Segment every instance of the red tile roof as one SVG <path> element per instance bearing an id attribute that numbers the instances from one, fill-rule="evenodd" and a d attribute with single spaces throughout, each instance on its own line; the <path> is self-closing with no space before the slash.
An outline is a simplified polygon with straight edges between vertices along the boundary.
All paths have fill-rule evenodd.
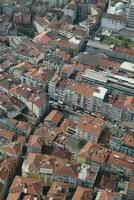
<path id="1" fill-rule="evenodd" d="M 34 37 L 34 41 L 36 41 L 40 42 L 44 44 L 48 44 L 51 39 L 46 33 L 40 33 L 40 34 Z"/>

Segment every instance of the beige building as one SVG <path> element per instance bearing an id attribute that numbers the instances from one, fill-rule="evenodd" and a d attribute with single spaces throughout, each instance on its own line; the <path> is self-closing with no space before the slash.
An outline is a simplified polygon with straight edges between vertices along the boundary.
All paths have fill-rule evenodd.
<path id="1" fill-rule="evenodd" d="M 51 186 L 51 185 L 53 181 L 53 176 L 55 167 L 62 166 L 66 163 L 66 161 L 55 157 L 54 156 L 32 153 L 28 153 L 26 160 L 24 160 L 22 167 L 22 175 L 25 177 L 29 177 L 37 180 L 41 180 L 42 181 L 44 186 Z"/>

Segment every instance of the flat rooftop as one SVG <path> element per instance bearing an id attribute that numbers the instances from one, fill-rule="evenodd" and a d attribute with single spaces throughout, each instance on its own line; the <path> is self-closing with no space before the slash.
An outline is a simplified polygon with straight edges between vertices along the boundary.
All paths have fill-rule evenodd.
<path id="1" fill-rule="evenodd" d="M 90 69 L 86 69 L 82 76 L 86 78 L 86 77 L 93 80 L 97 80 L 104 83 L 107 83 L 108 79 L 106 76 L 103 76 L 105 75 L 99 72 L 97 72 L 95 71 Z"/>
<path id="2" fill-rule="evenodd" d="M 134 73 L 134 63 L 127 62 L 123 62 L 120 67 L 122 70 L 127 71 Z"/>

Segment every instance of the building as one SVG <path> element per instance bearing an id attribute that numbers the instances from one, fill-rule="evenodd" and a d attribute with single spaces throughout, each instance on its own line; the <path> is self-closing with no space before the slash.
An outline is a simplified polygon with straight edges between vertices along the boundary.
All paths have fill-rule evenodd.
<path id="1" fill-rule="evenodd" d="M 81 78 L 83 82 L 91 84 L 98 84 L 108 89 L 115 89 L 125 93 L 128 95 L 134 95 L 133 84 L 133 78 L 126 77 L 116 74 L 115 74 L 111 72 L 108 73 L 104 71 L 100 72 L 98 72 L 94 70 L 90 69 L 86 69 L 83 73 Z M 122 81 L 119 81 L 120 80 Z"/>
<path id="2" fill-rule="evenodd" d="M 24 145 L 24 141 L 13 141 L 15 142 L 11 142 L 10 144 L 1 145 L 0 150 L 1 155 L 5 155 L 6 158 L 10 157 L 11 158 L 14 160 L 15 158 L 16 162 L 16 166 L 18 163 L 19 165 L 22 157 L 22 149 Z"/>
<path id="3" fill-rule="evenodd" d="M 27 25 L 31 24 L 31 21 L 32 17 L 30 12 L 21 11 L 19 12 L 15 12 L 13 15 L 13 22 L 18 25 Z"/>
<path id="4" fill-rule="evenodd" d="M 8 192 L 9 187 L 12 181 L 15 174 L 16 168 L 17 163 L 15 158 L 8 158 L 4 160 L 0 163 L 0 189 L 1 187 L 0 194 L 0 199 L 5 199 L 6 196 Z"/>
<path id="5" fill-rule="evenodd" d="M 46 116 L 47 117 L 43 120 L 49 122 L 52 126 L 56 126 L 55 127 L 59 125 L 59 122 L 60 124 L 63 118 L 63 114 L 59 111 L 57 110 L 53 110 Z"/>
<path id="6" fill-rule="evenodd" d="M 82 148 L 77 152 L 73 155 L 72 156 L 72 160 L 76 162 L 76 163 L 80 163 L 80 164 L 84 163 L 88 163 L 90 153 L 97 147 L 97 144 L 90 141 L 89 141 L 82 147 L 84 148 Z"/>
<path id="7" fill-rule="evenodd" d="M 98 87 L 95 85 L 91 85 L 84 83 L 78 82 L 71 79 L 66 80 L 62 80 L 56 75 L 50 80 L 48 88 L 48 93 L 49 93 L 51 98 L 68 105 L 72 107 L 81 108 L 84 110 L 91 111 L 92 111 L 93 102 L 93 100 L 95 104 L 95 100 L 100 103 L 101 102 L 102 102 L 104 98 L 106 93 L 107 93 L 107 89 L 106 89 L 102 87 Z"/>
<path id="8" fill-rule="evenodd" d="M 31 135 L 29 138 L 29 140 L 27 146 L 27 152 L 30 153 L 41 153 L 42 149 L 42 144 L 41 140 L 42 142 L 42 137 L 41 137 L 37 135 Z"/>
<path id="9" fill-rule="evenodd" d="M 51 39 L 47 36 L 46 32 L 43 32 L 41 33 L 36 36 L 35 36 L 33 40 L 38 43 L 41 43 L 45 45 L 49 43 Z"/>
<path id="10" fill-rule="evenodd" d="M 21 39 L 18 43 L 18 39 L 16 44 L 16 38 L 12 37 L 12 39 L 10 43 L 11 47 L 12 45 L 14 46 L 15 44 L 15 47 L 13 53 L 15 57 L 16 55 L 17 59 L 20 59 L 26 62 L 30 63 L 34 65 L 37 65 L 39 62 L 40 61 L 44 58 L 44 56 L 46 49 L 45 51 L 42 45 L 42 48 L 40 44 L 40 46 L 31 39 L 27 37 L 21 37 Z"/>
<path id="11" fill-rule="evenodd" d="M 27 195 L 31 195 L 35 197 L 39 200 L 42 198 L 43 187 L 42 183 L 38 180 L 33 179 L 20 176 L 15 176 L 15 177 L 11 185 L 9 190 L 9 194 L 12 193 L 17 194 L 15 193 L 19 193 L 23 194 L 22 193 L 26 195 L 27 193 Z"/>
<path id="12" fill-rule="evenodd" d="M 92 200 L 93 196 L 93 192 L 92 189 L 87 188 L 79 186 L 76 188 L 76 190 L 72 198 L 72 200 Z"/>
<path id="13" fill-rule="evenodd" d="M 28 122 L 27 122 L 20 121 L 16 123 L 14 129 L 14 130 L 17 135 L 20 135 L 28 137 L 30 134 L 32 130 L 32 125 Z"/>
<path id="14" fill-rule="evenodd" d="M 111 192 L 103 190 L 99 190 L 97 195 L 95 199 L 96 200 L 103 200 L 101 199 L 105 200 L 109 200 L 114 199 L 123 200 L 123 195 L 118 193 Z"/>
<path id="15" fill-rule="evenodd" d="M 58 199 L 57 200 L 59 199 L 66 200 L 68 192 L 69 192 L 69 185 L 65 183 L 59 182 L 53 182 L 47 194 L 46 199 L 47 200 L 47 198 L 52 199 L 56 199 L 54 200 Z"/>
<path id="16" fill-rule="evenodd" d="M 44 32 L 49 23 L 48 20 L 47 20 L 42 17 L 36 16 L 33 22 L 38 32 L 39 33 L 40 33 Z"/>
<path id="17" fill-rule="evenodd" d="M 134 1 L 132 0 L 129 7 L 129 11 L 127 19 L 127 27 L 133 30 L 134 30 Z"/>
<path id="18" fill-rule="evenodd" d="M 70 78 L 70 76 L 74 74 L 76 71 L 76 69 L 75 64 L 65 64 L 62 68 L 60 72 L 60 75 L 61 79 L 66 79 Z"/>
<path id="19" fill-rule="evenodd" d="M 117 191 L 118 186 L 116 185 L 120 185 L 120 182 L 118 182 L 118 175 L 112 174 L 111 172 L 110 176 L 108 175 L 109 176 L 105 175 L 102 175 L 101 180 L 99 186 L 100 189 L 107 190 L 113 192 Z M 124 182 L 124 186 L 126 184 L 125 180 Z"/>
<path id="20" fill-rule="evenodd" d="M 13 96 L 8 95 L 3 93 L 0 94 L 0 98 L 1 106 L 0 104 L 1 112 L 3 113 L 8 117 L 11 119 L 12 119 L 18 116 L 19 114 L 20 116 L 21 111 L 24 110 L 25 106 L 22 102 Z"/>
<path id="21" fill-rule="evenodd" d="M 128 187 L 127 196 L 127 197 L 129 200 L 133 200 L 134 196 L 134 177 L 133 175 L 130 179 Z"/>
<path id="22" fill-rule="evenodd" d="M 50 0 L 43 0 L 45 1 L 38 0 L 40 1 L 35 2 L 37 1 L 32 2 L 31 5 L 31 11 L 36 14 L 40 16 L 44 16 L 46 13 L 48 11 L 53 8 L 62 8 L 67 4 L 68 0 L 54 0 L 48 1 Z"/>
<path id="23" fill-rule="evenodd" d="M 78 3 L 78 8 L 77 12 L 78 20 L 80 21 L 85 20 L 88 16 L 88 15 L 90 12 L 91 0 L 80 0 Z"/>
<path id="24" fill-rule="evenodd" d="M 0 121 L 0 126 L 4 128 L 5 129 L 9 130 L 16 133 L 16 135 L 24 136 L 28 137 L 31 132 L 32 128 L 32 125 L 28 122 L 19 121 L 12 119 L 9 118 L 5 116 L 1 116 Z"/>
<path id="25" fill-rule="evenodd" d="M 134 63 L 128 62 L 123 62 L 120 66 L 120 68 L 121 70 L 129 73 L 133 73 L 134 71 Z"/>
<path id="26" fill-rule="evenodd" d="M 95 41 L 89 40 L 87 44 L 87 49 L 86 47 L 87 52 L 94 53 L 101 53 L 107 55 L 109 57 L 124 60 L 122 61 L 134 62 L 134 56 L 133 58 L 134 52 L 134 50 L 129 48 L 118 47 L 117 45 L 117 47 L 112 45 L 106 45 L 101 43 L 97 41 Z"/>
<path id="27" fill-rule="evenodd" d="M 43 126 L 43 124 L 38 127 L 35 131 L 34 134 L 38 136 L 42 137 L 42 141 L 41 139 L 42 145 L 53 146 L 56 139 L 59 134 L 60 136 L 60 131 L 57 127 L 53 126 L 52 126 L 51 122 L 50 124 L 46 122 L 45 122 Z"/>
<path id="28" fill-rule="evenodd" d="M 60 166 L 55 168 L 54 173 L 54 179 L 55 181 L 59 181 L 69 184 L 69 185 L 71 188 L 75 188 L 77 184 L 77 170 L 78 166 L 72 165 L 70 163 L 66 163 L 64 166 Z"/>
<path id="29" fill-rule="evenodd" d="M 13 15 L 14 12 L 16 11 L 17 7 L 16 3 L 13 1 L 13 2 L 2 4 L 2 12 L 10 18 L 8 19 L 11 19 Z"/>
<path id="30" fill-rule="evenodd" d="M 67 4 L 64 9 L 64 15 L 68 20 L 70 22 L 73 24 L 75 22 L 77 15 L 78 4 L 74 1 L 69 1 L 71 2 Z"/>
<path id="31" fill-rule="evenodd" d="M 33 86 L 40 90 L 47 90 L 48 83 L 51 78 L 52 78 L 54 71 L 51 69 L 44 66 L 40 66 L 40 68 L 39 69 L 33 68 L 31 68 L 28 70 L 29 71 L 23 74 L 21 79 L 23 79 L 23 82 L 30 86 Z"/>
<path id="32" fill-rule="evenodd" d="M 70 152 L 73 154 L 76 154 L 79 150 L 80 152 L 81 147 L 82 149 L 83 147 L 85 143 L 86 142 L 81 139 L 74 137 L 76 136 L 68 135 L 65 142 L 65 148 Z"/>
<path id="33" fill-rule="evenodd" d="M 78 174 L 77 179 L 78 185 L 83 186 L 89 188 L 93 188 L 99 171 L 99 166 L 98 166 L 94 164 L 86 164 L 82 163 L 78 169 Z"/>
<path id="34" fill-rule="evenodd" d="M 64 59 L 61 58 L 61 57 L 57 55 L 58 53 L 58 51 L 56 55 L 56 52 L 49 52 L 45 54 L 43 61 L 44 64 L 49 67 L 53 69 L 57 69 L 58 70 L 62 68 L 63 67 L 65 63 Z M 65 55 L 69 55 L 69 57 L 71 56 L 64 51 L 61 51 L 65 53 Z M 45 41 L 46 43 L 46 38 Z"/>
<path id="35" fill-rule="evenodd" d="M 50 23 L 47 29 L 48 32 L 46 34 L 54 43 L 61 51 L 64 51 L 68 54 L 73 57 L 85 47 L 86 37 L 87 39 L 88 33 L 88 29 L 83 28 L 78 25 L 71 26 L 64 20 L 58 21 L 56 20 L 52 23 Z M 76 3 L 73 1 L 71 1 L 72 4 Z M 50 42 L 51 44 L 53 43 L 51 42 Z"/>
<path id="36" fill-rule="evenodd" d="M 122 96 L 120 97 L 115 95 L 115 96 L 110 94 L 106 96 L 103 103 L 103 108 L 101 112 L 107 117 L 113 121 L 122 121 L 120 120 L 129 121 L 133 121 L 134 116 L 133 103 L 133 97 L 131 96 Z"/>
<path id="37" fill-rule="evenodd" d="M 117 151 L 108 149 L 100 145 L 98 145 L 98 146 L 95 150 L 91 156 L 91 160 L 95 163 L 99 164 L 102 170 L 106 171 L 105 172 L 118 173 L 118 175 L 120 175 L 126 177 L 131 177 L 134 173 L 134 168 L 133 164 L 134 162 L 134 158 L 131 157 Z"/>
<path id="38" fill-rule="evenodd" d="M 0 144 L 10 144 L 13 140 L 15 135 L 14 132 L 12 132 L 3 128 L 0 128 Z"/>
<path id="39" fill-rule="evenodd" d="M 104 29 L 114 31 L 112 32 L 117 32 L 123 29 L 124 27 L 125 29 L 126 23 L 126 17 L 117 15 L 110 14 L 106 13 L 107 14 L 103 15 L 101 23 L 101 25 Z"/>
<path id="40" fill-rule="evenodd" d="M 28 72 L 33 66 L 32 64 L 25 62 L 20 62 L 20 63 L 10 67 L 9 72 L 10 70 L 10 74 L 11 73 L 22 82 L 24 82 L 24 74 Z M 18 39 L 19 41 L 19 38 L 16 38 L 16 41 Z M 14 39 L 15 41 L 15 38 Z"/>
<path id="41" fill-rule="evenodd" d="M 28 177 L 32 178 L 36 180 L 40 180 L 43 184 L 43 186 L 51 186 L 52 183 L 54 179 L 54 172 L 56 168 L 64 166 L 67 161 L 59 158 L 57 158 L 54 156 L 47 155 L 36 153 L 28 153 L 26 160 L 24 160 L 22 167 L 22 173 L 23 177 Z M 33 169 L 33 165 L 35 166 Z"/>
<path id="42" fill-rule="evenodd" d="M 119 36 L 125 39 L 127 39 L 134 42 L 134 31 L 129 29 L 128 27 L 128 29 L 129 30 L 123 29 L 119 32 Z"/>
<path id="43" fill-rule="evenodd" d="M 48 102 L 48 98 L 46 94 L 42 91 L 38 91 L 35 87 L 31 86 L 28 87 L 26 84 L 22 84 L 18 86 L 16 86 L 13 88 L 9 89 L 10 94 L 14 95 L 20 100 L 24 103 L 25 103 L 29 110 L 33 112 L 36 117 L 39 118 L 48 110 L 49 106 Z"/>
<path id="44" fill-rule="evenodd" d="M 133 129 L 132 129 L 128 127 L 124 127 L 118 126 L 114 128 L 113 129 L 112 134 L 109 142 L 110 148 L 111 148 L 118 151 L 126 154 L 132 157 L 134 157 L 134 152 L 133 147 L 134 149 L 134 144 Z"/>
<path id="45" fill-rule="evenodd" d="M 17 33 L 16 25 L 15 27 L 14 24 L 11 23 L 6 15 L 0 15 L 0 35 L 2 35 L 3 36 L 8 34 L 9 35 L 15 36 Z"/>
<path id="46" fill-rule="evenodd" d="M 97 143 L 101 135 L 105 125 L 105 121 L 102 119 L 98 117 L 96 117 L 89 115 L 85 114 L 85 116 L 84 114 L 80 120 L 79 120 L 77 125 L 76 128 L 76 135 L 81 138 L 87 141 L 91 140 L 93 142 Z"/>

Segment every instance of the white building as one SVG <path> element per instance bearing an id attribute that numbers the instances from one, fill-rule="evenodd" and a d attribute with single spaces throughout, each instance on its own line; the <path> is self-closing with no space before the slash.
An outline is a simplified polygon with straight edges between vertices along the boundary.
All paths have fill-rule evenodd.
<path id="1" fill-rule="evenodd" d="M 123 62 L 120 67 L 121 70 L 131 73 L 134 73 L 134 63 L 128 62 Z"/>
<path id="2" fill-rule="evenodd" d="M 127 27 L 133 30 L 134 30 L 134 0 L 132 0 L 132 1 L 129 7 L 129 11 L 127 21 Z"/>
<path id="3" fill-rule="evenodd" d="M 68 19 L 71 23 L 75 23 L 74 22 L 77 16 L 77 11 L 78 7 L 76 3 L 74 2 L 70 2 L 69 5 L 68 3 L 64 9 L 64 15 L 67 19 L 68 17 Z"/>
<path id="4" fill-rule="evenodd" d="M 120 16 L 111 14 L 109 14 L 108 13 L 102 17 L 101 26 L 105 29 L 111 30 L 112 31 L 117 32 L 124 28 L 126 25 L 126 18 L 124 16 Z"/>

